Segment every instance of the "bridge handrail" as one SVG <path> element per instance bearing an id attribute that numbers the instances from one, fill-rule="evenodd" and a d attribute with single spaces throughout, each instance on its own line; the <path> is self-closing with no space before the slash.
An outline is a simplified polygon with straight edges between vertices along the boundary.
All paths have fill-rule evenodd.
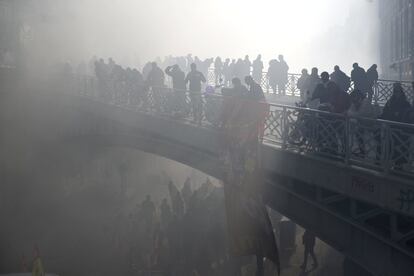
<path id="1" fill-rule="evenodd" d="M 374 84 L 372 88 L 373 92 L 372 103 L 380 105 L 384 105 L 389 98 L 391 97 L 393 84 L 397 82 L 401 83 L 404 89 L 406 95 L 409 101 L 412 102 L 414 101 L 414 81 L 403 81 L 382 79 L 378 79 Z M 300 92 L 297 86 L 297 81 L 301 75 L 296 73 L 288 73 L 287 82 L 285 86 L 285 95 L 298 98 L 300 97 Z M 277 95 L 280 93 L 272 90 L 267 78 L 267 71 L 262 71 L 261 79 L 256 81 L 261 85 L 265 93 L 271 95 Z M 207 73 L 208 74 L 207 79 L 209 82 L 209 84 L 215 84 L 217 78 L 216 78 L 214 69 L 210 68 Z M 348 93 L 354 89 L 354 84 L 351 80 L 351 84 Z"/>
<path id="2" fill-rule="evenodd" d="M 414 178 L 414 125 L 405 123 L 368 118 L 356 117 L 307 108 L 280 104 L 268 103 L 269 110 L 264 127 L 264 140 L 285 150 L 298 153 L 315 155 L 359 167 L 372 169 L 385 174 L 391 174 L 396 176 Z M 133 88 L 121 84 L 105 88 L 100 86 L 95 78 L 75 78 L 76 87 L 70 87 L 70 91 L 76 91 L 78 95 L 86 96 L 120 106 L 167 116 L 174 115 L 173 118 L 184 120 L 192 119 L 192 101 L 200 100 L 201 110 L 201 120 L 203 125 L 217 128 L 220 124 L 221 107 L 224 96 L 219 94 L 194 93 L 187 90 L 176 90 L 166 87 L 156 87 L 150 88 L 142 86 Z"/>

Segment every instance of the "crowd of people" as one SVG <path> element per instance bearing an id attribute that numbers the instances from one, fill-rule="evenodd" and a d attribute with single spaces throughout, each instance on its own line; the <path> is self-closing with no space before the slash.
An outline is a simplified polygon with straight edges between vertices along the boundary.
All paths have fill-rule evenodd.
<path id="1" fill-rule="evenodd" d="M 159 109 L 168 102 L 168 111 L 178 116 L 191 115 L 194 121 L 200 124 L 204 116 L 215 125 L 220 125 L 220 109 L 209 104 L 209 92 L 214 93 L 219 86 L 223 95 L 228 96 L 232 91 L 241 96 L 260 101 L 265 101 L 265 97 L 261 86 L 263 78 L 267 78 L 269 85 L 275 94 L 284 95 L 288 81 L 288 73 L 289 67 L 282 55 L 270 61 L 267 73 L 263 73 L 264 66 L 260 54 L 252 63 L 247 55 L 243 59 L 223 60 L 219 57 L 202 60 L 189 54 L 181 57 L 166 57 L 163 61 L 149 62 L 144 65 L 141 73 L 138 69 L 124 68 L 109 57 L 106 63 L 102 58 L 93 62 L 94 72 L 98 80 L 99 90 L 105 96 L 114 97 L 113 93 L 123 93 L 130 103 L 137 105 L 147 106 L 149 101 Z M 373 104 L 374 86 L 378 79 L 377 65 L 373 64 L 367 71 L 358 64 L 354 62 L 352 72 L 348 76 L 339 66 L 335 66 L 332 73 L 323 72 L 319 75 L 318 68 L 312 68 L 310 75 L 307 69 L 303 69 L 296 85 L 300 91 L 301 105 L 314 109 L 339 114 L 344 114 L 357 118 L 379 119 L 410 124 L 414 123 L 414 109 L 400 83 L 396 82 L 393 87 L 392 94 L 383 108 Z M 335 133 L 331 134 L 332 138 L 319 140 L 331 141 L 319 145 L 320 148 L 328 147 L 330 151 L 343 153 L 344 149 L 339 137 L 343 136 L 342 126 L 334 125 L 332 129 L 340 129 Z M 357 128 L 356 135 L 358 154 L 362 156 L 366 154 L 366 146 L 367 132 L 361 127 Z M 208 70 L 214 64 L 214 75 L 216 87 L 207 85 Z M 400 143 L 393 143 L 394 148 L 404 146 L 409 140 L 405 134 L 399 137 Z M 395 157 L 398 164 L 406 162 L 408 157 L 399 158 Z M 166 81 L 166 76 L 170 77 L 172 90 L 167 88 Z M 380 145 L 381 139 L 375 135 L 372 139 Z M 174 93 L 160 93 L 170 90 Z M 306 137 L 306 129 L 301 134 Z M 377 155 L 382 154 L 378 148 Z"/>
<path id="2" fill-rule="evenodd" d="M 136 212 L 130 215 L 130 232 L 127 236 L 129 240 L 125 241 L 129 257 L 130 268 L 140 275 L 148 275 L 149 271 L 165 273 L 161 275 L 240 275 L 234 272 L 240 270 L 244 263 L 243 259 L 230 258 L 226 231 L 226 224 L 223 188 L 215 186 L 209 179 L 198 188 L 193 191 L 191 181 L 188 177 L 180 191 L 171 181 L 168 185 L 169 198 L 164 198 L 159 205 L 155 204 L 150 195 L 147 195 L 146 199 L 137 206 Z M 245 262 L 249 263 L 251 259 L 247 258 Z"/>

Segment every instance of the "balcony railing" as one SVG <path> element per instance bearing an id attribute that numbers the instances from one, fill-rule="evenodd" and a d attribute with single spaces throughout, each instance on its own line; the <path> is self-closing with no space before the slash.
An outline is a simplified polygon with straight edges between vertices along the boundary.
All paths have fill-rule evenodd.
<path id="1" fill-rule="evenodd" d="M 279 147 L 283 150 L 300 154 L 313 155 L 349 165 L 372 169 L 382 173 L 414 178 L 414 125 L 373 119 L 350 117 L 343 115 L 298 107 L 274 104 L 269 104 L 269 109 L 264 128 L 264 141 Z M 147 88 L 141 87 L 132 87 L 123 83 L 99 83 L 95 78 L 81 77 L 77 76 L 66 82 L 66 90 L 71 93 L 75 91 L 77 95 L 88 97 L 124 108 L 147 112 L 155 115 L 170 116 L 178 120 L 190 120 L 206 127 L 218 128 L 220 124 L 220 116 L 223 105 L 223 96 L 217 94 L 191 93 L 187 91 L 175 91 L 166 87 Z"/>

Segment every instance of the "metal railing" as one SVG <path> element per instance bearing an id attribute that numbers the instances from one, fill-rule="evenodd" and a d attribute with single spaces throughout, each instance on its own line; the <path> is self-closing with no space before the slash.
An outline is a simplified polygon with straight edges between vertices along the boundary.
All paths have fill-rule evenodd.
<path id="1" fill-rule="evenodd" d="M 374 83 L 373 88 L 373 103 L 383 106 L 388 100 L 392 94 L 393 84 L 397 82 L 401 83 L 405 93 L 409 102 L 414 102 L 414 82 L 389 80 L 381 79 Z M 300 78 L 300 74 L 289 73 L 287 78 L 287 82 L 285 88 L 285 95 L 293 97 L 300 98 L 300 92 L 297 86 L 298 79 Z M 273 91 L 269 83 L 267 76 L 267 72 L 262 72 L 262 76 L 260 80 L 255 80 L 260 83 L 265 93 L 272 95 L 279 95 Z M 207 79 L 209 85 L 215 85 L 216 80 L 215 73 L 214 69 L 209 69 Z M 354 85 L 351 81 L 351 86 L 347 92 L 352 92 Z"/>
<path id="2" fill-rule="evenodd" d="M 275 104 L 269 104 L 269 110 L 264 127 L 264 142 L 273 144 L 284 150 L 301 154 L 313 155 L 346 164 L 372 169 L 383 173 L 414 178 L 414 125 L 388 121 L 345 116 L 345 115 L 297 107 Z M 222 110 L 224 97 L 216 94 L 192 93 L 188 91 L 178 91 L 165 87 L 158 87 L 150 88 L 129 86 L 124 83 L 113 84 L 107 83 L 99 83 L 96 79 L 87 77 L 73 77 L 67 86 L 66 90 L 75 92 L 79 95 L 91 98 L 121 107 L 150 113 L 155 115 L 170 116 L 178 120 L 189 120 L 206 127 L 218 128 L 220 124 L 220 115 Z"/>

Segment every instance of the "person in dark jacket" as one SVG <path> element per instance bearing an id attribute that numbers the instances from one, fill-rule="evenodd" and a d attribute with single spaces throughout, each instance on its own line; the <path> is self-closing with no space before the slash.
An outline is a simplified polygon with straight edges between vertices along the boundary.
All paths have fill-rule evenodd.
<path id="1" fill-rule="evenodd" d="M 202 115 L 203 105 L 201 91 L 202 83 L 206 83 L 206 79 L 205 77 L 201 72 L 197 70 L 197 67 L 195 63 L 191 63 L 191 70 L 187 75 L 185 79 L 185 84 L 189 83 L 190 97 L 191 101 L 194 120 L 196 122 L 201 125 Z"/>
<path id="2" fill-rule="evenodd" d="M 391 139 L 389 143 L 391 163 L 394 165 L 396 169 L 402 169 L 402 166 L 408 162 L 408 154 L 407 148 L 409 147 L 410 135 L 410 130 L 403 125 L 391 124 L 389 130 L 392 135 L 390 135 Z M 403 89 L 400 83 L 394 83 L 393 88 L 393 93 L 391 97 L 387 102 L 380 117 L 380 119 L 397 122 L 404 123 L 411 108 Z M 385 141 L 381 141 L 381 137 L 377 137 L 378 145 L 377 151 L 381 156 L 381 144 Z"/>
<path id="3" fill-rule="evenodd" d="M 411 107 L 410 103 L 409 103 L 401 85 L 401 83 L 394 83 L 393 88 L 393 93 L 391 97 L 387 102 L 384 107 L 382 114 L 380 117 L 380 119 L 398 122 L 404 122 L 404 120 L 406 113 Z"/>
<path id="4" fill-rule="evenodd" d="M 262 74 L 264 66 L 262 60 L 261 61 L 261 57 L 260 53 L 254 61 L 253 60 L 252 67 L 252 74 L 253 78 L 257 83 L 261 84 L 262 78 Z"/>
<path id="5" fill-rule="evenodd" d="M 277 78 L 278 93 L 282 95 L 285 95 L 286 91 L 286 86 L 288 82 L 288 75 L 289 67 L 285 60 L 283 55 L 279 55 L 278 57 L 279 61 L 278 80 Z"/>
<path id="6" fill-rule="evenodd" d="M 364 69 L 357 64 L 359 63 L 354 63 L 353 65 L 353 69 L 351 73 L 351 79 L 354 83 L 354 89 L 356 89 L 362 92 L 366 95 L 368 91 L 368 86 L 367 77 L 366 73 Z"/>
<path id="7" fill-rule="evenodd" d="M 374 91 L 374 86 L 378 79 L 377 65 L 375 64 L 373 64 L 367 71 L 366 73 L 368 94 L 368 98 L 371 102 L 372 100 L 372 99 Z"/>
<path id="8" fill-rule="evenodd" d="M 302 238 L 302 242 L 304 246 L 304 261 L 301 267 L 305 271 L 307 266 L 308 255 L 312 256 L 313 262 L 313 266 L 315 269 L 318 265 L 318 262 L 316 256 L 314 252 L 315 242 L 316 244 L 316 239 L 315 235 L 308 230 L 306 230 L 303 235 Z"/>
<path id="9" fill-rule="evenodd" d="M 342 90 L 346 92 L 349 90 L 350 86 L 350 77 L 345 74 L 340 68 L 337 64 L 334 68 L 334 71 L 330 76 L 331 81 L 335 82 L 340 88 Z"/>
<path id="10" fill-rule="evenodd" d="M 307 101 L 306 100 L 307 93 L 309 92 L 309 76 L 307 69 L 302 69 L 301 75 L 297 82 L 297 87 L 300 91 L 300 97 L 303 102 Z"/>
<path id="11" fill-rule="evenodd" d="M 172 82 L 175 95 L 174 94 L 175 98 L 171 101 L 174 105 L 174 110 L 177 114 L 177 115 L 184 112 L 185 110 L 185 93 L 186 87 L 185 78 L 185 74 L 177 64 L 176 65 L 170 66 L 169 66 L 165 69 L 165 73 L 172 78 Z"/>
<path id="12" fill-rule="evenodd" d="M 249 99 L 250 97 L 254 100 L 260 101 L 264 101 L 265 100 L 265 96 L 263 90 L 259 84 L 255 82 L 252 76 L 246 76 L 245 78 L 245 82 L 249 87 Z"/>

